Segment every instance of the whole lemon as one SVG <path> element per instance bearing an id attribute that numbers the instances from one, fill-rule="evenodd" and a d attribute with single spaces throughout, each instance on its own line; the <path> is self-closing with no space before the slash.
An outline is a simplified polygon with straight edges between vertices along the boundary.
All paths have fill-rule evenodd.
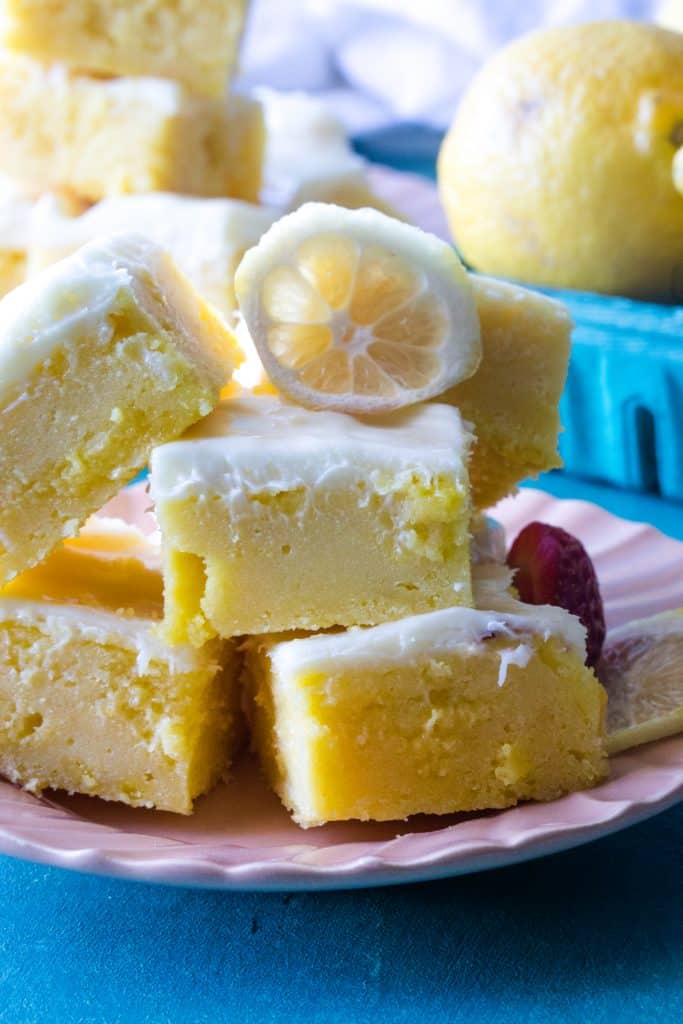
<path id="1" fill-rule="evenodd" d="M 640 23 L 619 20 L 543 30 L 523 37 L 497 53 L 476 75 L 462 101 L 439 154 L 438 173 L 440 192 L 453 234 L 466 261 L 482 272 L 539 284 L 683 302 L 683 35 Z"/>

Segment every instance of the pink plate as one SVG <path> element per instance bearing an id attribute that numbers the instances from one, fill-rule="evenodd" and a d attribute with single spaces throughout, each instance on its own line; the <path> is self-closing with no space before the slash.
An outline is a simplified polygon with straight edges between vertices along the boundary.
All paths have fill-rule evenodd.
<path id="1" fill-rule="evenodd" d="M 442 818 L 421 816 L 399 823 L 338 824 L 306 831 L 298 829 L 262 782 L 255 765 L 248 760 L 240 764 L 233 780 L 199 801 L 195 815 L 186 818 L 158 812 L 131 809 L 85 797 L 37 798 L 0 781 L 0 851 L 58 866 L 141 880 L 238 890 L 323 889 L 415 881 L 466 873 L 516 862 L 575 846 L 647 818 L 671 805 L 683 796 L 683 735 L 615 757 L 610 779 L 600 787 L 545 804 L 527 804 L 503 812 Z M 581 538 L 595 559 L 611 625 L 683 604 L 683 546 L 648 526 L 621 520 L 595 506 L 580 501 L 560 501 L 539 491 L 526 490 L 500 504 L 496 513 L 510 535 L 533 518 L 563 526 Z M 137 520 L 147 500 L 137 487 L 120 496 L 112 511 Z"/>

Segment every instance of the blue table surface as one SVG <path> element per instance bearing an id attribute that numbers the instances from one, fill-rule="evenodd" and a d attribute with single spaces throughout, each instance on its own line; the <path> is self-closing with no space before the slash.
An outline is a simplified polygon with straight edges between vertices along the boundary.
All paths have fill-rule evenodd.
<path id="1" fill-rule="evenodd" d="M 581 1024 L 683 1021 L 683 803 L 650 821 L 573 851 L 489 873 L 406 887 L 323 894 L 232 894 L 176 889 L 84 876 L 0 857 L 0 1022 L 10 1024 L 120 1024 L 199 1024 L 203 1022 L 364 1022 L 510 1022 Z M 618 515 L 648 522 L 683 540 L 683 506 L 651 496 L 631 494 L 553 473 L 539 483 L 557 496 L 596 501 Z M 364 151 L 394 166 L 431 173 L 435 136 L 409 130 L 388 140 L 364 140 Z"/>

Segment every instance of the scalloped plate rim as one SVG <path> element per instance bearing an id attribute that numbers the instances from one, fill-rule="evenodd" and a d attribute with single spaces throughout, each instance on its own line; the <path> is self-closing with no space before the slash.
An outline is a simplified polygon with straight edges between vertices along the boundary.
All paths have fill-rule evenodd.
<path id="1" fill-rule="evenodd" d="M 322 891 L 368 888 L 433 881 L 511 866 L 577 848 L 646 821 L 683 801 L 683 777 L 668 794 L 653 801 L 641 801 L 621 808 L 611 817 L 593 824 L 571 823 L 515 844 L 491 843 L 464 858 L 461 850 L 445 850 L 411 864 L 396 864 L 377 855 L 365 855 L 342 866 L 307 865 L 284 859 L 253 861 L 238 865 L 222 865 L 210 859 L 137 858 L 133 853 L 115 855 L 93 847 L 67 851 L 21 838 L 0 827 L 0 853 L 26 861 L 91 875 L 154 884 L 238 892 Z"/>

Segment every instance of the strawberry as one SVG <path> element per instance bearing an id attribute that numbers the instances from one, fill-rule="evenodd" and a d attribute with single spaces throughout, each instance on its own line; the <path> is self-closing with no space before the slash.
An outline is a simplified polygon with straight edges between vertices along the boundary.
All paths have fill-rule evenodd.
<path id="1" fill-rule="evenodd" d="M 605 636 L 604 610 L 594 566 L 587 552 L 579 540 L 561 528 L 539 522 L 532 522 L 523 528 L 512 545 L 507 557 L 507 564 L 516 571 L 514 582 L 522 602 L 533 604 L 549 604 L 562 607 L 579 618 L 587 631 L 587 666 L 594 666 L 599 660 Z"/>

